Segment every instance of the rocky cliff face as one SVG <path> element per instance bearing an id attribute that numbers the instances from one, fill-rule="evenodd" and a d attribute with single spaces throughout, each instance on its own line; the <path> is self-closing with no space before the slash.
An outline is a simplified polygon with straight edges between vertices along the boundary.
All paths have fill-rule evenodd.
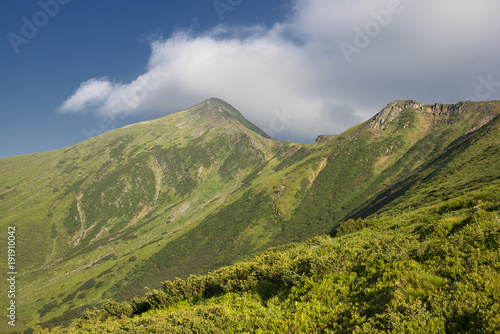
<path id="1" fill-rule="evenodd" d="M 390 103 L 376 115 L 367 122 L 370 129 L 377 130 L 384 130 L 398 117 L 408 111 L 416 111 L 435 120 L 442 121 L 452 124 L 458 122 L 458 118 L 474 119 L 475 124 L 470 131 L 474 131 L 491 121 L 499 112 L 497 104 L 488 102 L 479 103 L 469 102 L 459 102 L 455 104 L 446 104 L 436 103 L 433 105 L 428 105 L 412 100 L 406 101 L 394 101 Z"/>
<path id="2" fill-rule="evenodd" d="M 403 111 L 411 109 L 414 110 L 424 110 L 426 104 L 412 100 L 407 101 L 394 101 L 390 103 L 369 121 L 369 128 L 376 130 L 382 130 L 387 128 L 388 124 L 398 117 Z"/>

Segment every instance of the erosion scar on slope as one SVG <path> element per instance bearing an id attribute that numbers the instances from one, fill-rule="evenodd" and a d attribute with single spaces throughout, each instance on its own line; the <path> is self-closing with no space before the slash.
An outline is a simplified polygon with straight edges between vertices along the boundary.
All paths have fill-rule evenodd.
<path id="1" fill-rule="evenodd" d="M 76 206 L 77 204 L 77 209 L 79 216 L 80 224 L 80 228 L 78 234 L 73 238 L 72 242 L 73 246 L 75 246 L 79 244 L 82 237 L 84 233 L 85 217 L 85 213 L 81 205 L 81 202 L 83 198 L 83 193 L 80 193 L 76 198 L 77 201 Z"/>

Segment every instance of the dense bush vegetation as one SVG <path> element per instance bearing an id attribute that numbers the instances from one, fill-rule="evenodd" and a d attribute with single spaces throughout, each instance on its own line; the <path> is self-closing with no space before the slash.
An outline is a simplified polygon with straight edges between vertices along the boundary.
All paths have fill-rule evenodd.
<path id="1" fill-rule="evenodd" d="M 35 329 L 35 333 L 237 333 L 244 332 L 275 333 L 498 333 L 500 329 L 500 190 L 496 186 L 485 190 L 468 193 L 440 204 L 392 215 L 381 215 L 363 220 L 349 221 L 336 225 L 331 236 L 320 236 L 303 243 L 291 244 L 271 249 L 255 256 L 252 260 L 225 267 L 202 276 L 192 276 L 185 280 L 166 281 L 161 290 L 148 290 L 145 297 L 122 303 L 108 300 L 98 309 L 86 312 L 83 318 L 75 320 L 69 328 Z"/>

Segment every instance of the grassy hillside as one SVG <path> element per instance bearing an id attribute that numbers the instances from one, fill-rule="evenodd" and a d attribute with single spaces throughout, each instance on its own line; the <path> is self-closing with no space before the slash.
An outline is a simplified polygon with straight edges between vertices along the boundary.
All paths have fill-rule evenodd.
<path id="1" fill-rule="evenodd" d="M 49 331 L 36 328 L 35 333 L 240 333 L 248 332 L 263 333 L 492 333 L 500 332 L 500 252 L 500 186 L 496 184 L 435 205 L 423 205 L 418 209 L 394 215 L 382 215 L 362 220 L 344 222 L 337 227 L 332 237 L 320 236 L 301 243 L 274 248 L 259 254 L 251 260 L 220 269 L 203 276 L 192 276 L 185 280 L 166 281 L 161 290 L 150 290 L 144 298 L 122 303 L 106 301 L 102 307 L 88 312 L 69 327 Z"/>
<path id="2" fill-rule="evenodd" d="M 19 296 L 18 323 L 23 326 L 41 324 L 46 327 L 66 323 L 109 297 L 122 302 L 144 294 L 144 286 L 159 290 L 162 281 L 204 274 L 239 261 L 246 260 L 270 247 L 303 241 L 315 236 L 367 225 L 371 218 L 357 223 L 349 218 L 367 217 L 382 212 L 393 220 L 403 211 L 415 211 L 425 204 L 441 205 L 445 201 L 484 187 L 497 184 L 499 172 L 498 155 L 498 119 L 500 103 L 494 102 L 428 106 L 414 101 L 394 101 L 371 119 L 337 136 L 320 136 L 313 144 L 305 145 L 277 141 L 269 138 L 227 103 L 212 98 L 197 106 L 167 117 L 122 128 L 62 150 L 0 160 L 0 229 L 15 225 L 18 230 L 19 263 L 22 286 Z"/>
<path id="3" fill-rule="evenodd" d="M 395 214 L 399 210 L 406 210 L 420 207 L 424 203 L 439 203 L 463 192 L 471 191 L 479 189 L 485 185 L 493 185 L 500 184 L 500 116 L 496 117 L 482 127 L 459 138 L 448 145 L 445 150 L 420 166 L 414 173 L 381 193 L 351 213 L 351 218 L 365 217 L 373 212 L 382 211 Z"/>
<path id="4" fill-rule="evenodd" d="M 413 101 L 397 101 L 390 104 L 370 120 L 353 128 L 338 136 L 322 136 L 314 144 L 297 146 L 293 153 L 265 162 L 245 179 L 242 196 L 228 202 L 224 207 L 206 217 L 203 222 L 180 238 L 172 241 L 143 263 L 130 274 L 116 298 L 126 300 L 141 294 L 143 285 L 158 288 L 161 280 L 187 277 L 191 274 L 201 274 L 246 258 L 269 247 L 303 240 L 330 231 L 333 225 L 351 215 L 353 210 L 373 199 L 375 194 L 392 189 L 396 183 L 414 173 L 418 167 L 445 152 L 450 144 L 488 122 L 500 112 L 499 103 L 481 104 L 465 103 L 447 106 L 429 106 Z"/>
<path id="5" fill-rule="evenodd" d="M 16 226 L 19 253 L 20 282 L 26 282 L 19 294 L 18 324 L 31 325 L 58 317 L 64 319 L 80 313 L 105 296 L 115 296 L 135 266 L 148 259 L 171 240 L 178 238 L 201 222 L 206 216 L 228 201 L 227 197 L 237 198 L 242 194 L 241 187 L 246 177 L 265 162 L 294 150 L 293 145 L 264 138 L 250 122 L 240 122 L 242 116 L 229 105 L 217 99 L 212 99 L 185 111 L 160 119 L 130 126 L 107 133 L 66 149 L 0 160 L 0 228 L 7 232 L 7 226 Z M 5 285 L 1 285 L 2 301 Z"/>

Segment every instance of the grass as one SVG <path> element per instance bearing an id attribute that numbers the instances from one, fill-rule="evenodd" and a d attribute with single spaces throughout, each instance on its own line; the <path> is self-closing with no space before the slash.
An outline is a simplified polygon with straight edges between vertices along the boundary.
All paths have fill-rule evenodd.
<path id="1" fill-rule="evenodd" d="M 448 203 L 426 206 L 414 211 L 372 218 L 368 227 L 339 237 L 319 236 L 305 242 L 267 250 L 247 261 L 217 270 L 202 276 L 192 276 L 185 280 L 166 281 L 161 290 L 150 291 L 144 298 L 122 303 L 108 301 L 99 309 L 87 312 L 83 318 L 76 319 L 70 327 L 50 330 L 36 329 L 34 333 L 112 333 L 132 332 L 151 333 L 166 331 L 170 333 L 199 332 L 241 333 L 245 332 L 276 333 L 298 332 L 321 333 L 407 332 L 493 333 L 499 330 L 500 283 L 497 278 L 500 270 L 500 258 L 497 250 L 500 243 L 499 187 L 467 193 L 464 198 L 473 203 L 484 203 L 490 210 L 466 206 L 449 208 Z M 432 235 L 421 236 L 422 221 L 432 221 L 438 225 L 447 221 L 450 214 L 470 224 L 458 226 L 445 238 Z"/>
<path id="2" fill-rule="evenodd" d="M 369 240 L 379 233 L 374 232 L 382 221 L 389 221 L 395 230 L 406 226 L 406 221 L 390 218 L 404 212 L 416 212 L 424 204 L 438 204 L 465 195 L 486 185 L 498 186 L 498 118 L 479 130 L 466 134 L 500 112 L 498 103 L 467 104 L 465 110 L 434 116 L 427 110 L 405 110 L 392 121 L 385 120 L 384 129 L 372 128 L 372 119 L 337 136 L 327 136 L 310 145 L 287 143 L 262 137 L 232 109 L 219 101 L 211 100 L 201 105 L 161 119 L 116 130 L 63 150 L 0 160 L 0 228 L 17 223 L 19 230 L 19 248 L 24 250 L 20 262 L 26 284 L 20 294 L 23 318 L 19 323 L 25 325 L 67 323 L 72 316 L 108 298 L 124 300 L 143 295 L 144 286 L 159 290 L 162 280 L 201 274 L 249 258 L 269 247 L 303 241 L 336 229 L 338 238 L 348 242 L 353 234 L 362 233 Z M 446 216 L 464 205 L 459 198 L 442 215 L 448 220 L 431 222 L 417 233 L 420 238 L 444 238 L 462 227 L 461 216 Z M 93 278 L 96 285 L 71 297 L 79 287 Z M 491 211 L 496 207 L 491 198 L 485 198 L 480 206 Z M 38 311 L 55 302 L 57 306 L 45 309 L 43 317 Z M 356 221 L 375 213 L 382 215 Z M 270 286 L 277 282 L 267 282 L 262 288 Z M 410 286 L 417 293 L 422 288 Z M 363 250 L 353 243 L 352 248 Z"/>

